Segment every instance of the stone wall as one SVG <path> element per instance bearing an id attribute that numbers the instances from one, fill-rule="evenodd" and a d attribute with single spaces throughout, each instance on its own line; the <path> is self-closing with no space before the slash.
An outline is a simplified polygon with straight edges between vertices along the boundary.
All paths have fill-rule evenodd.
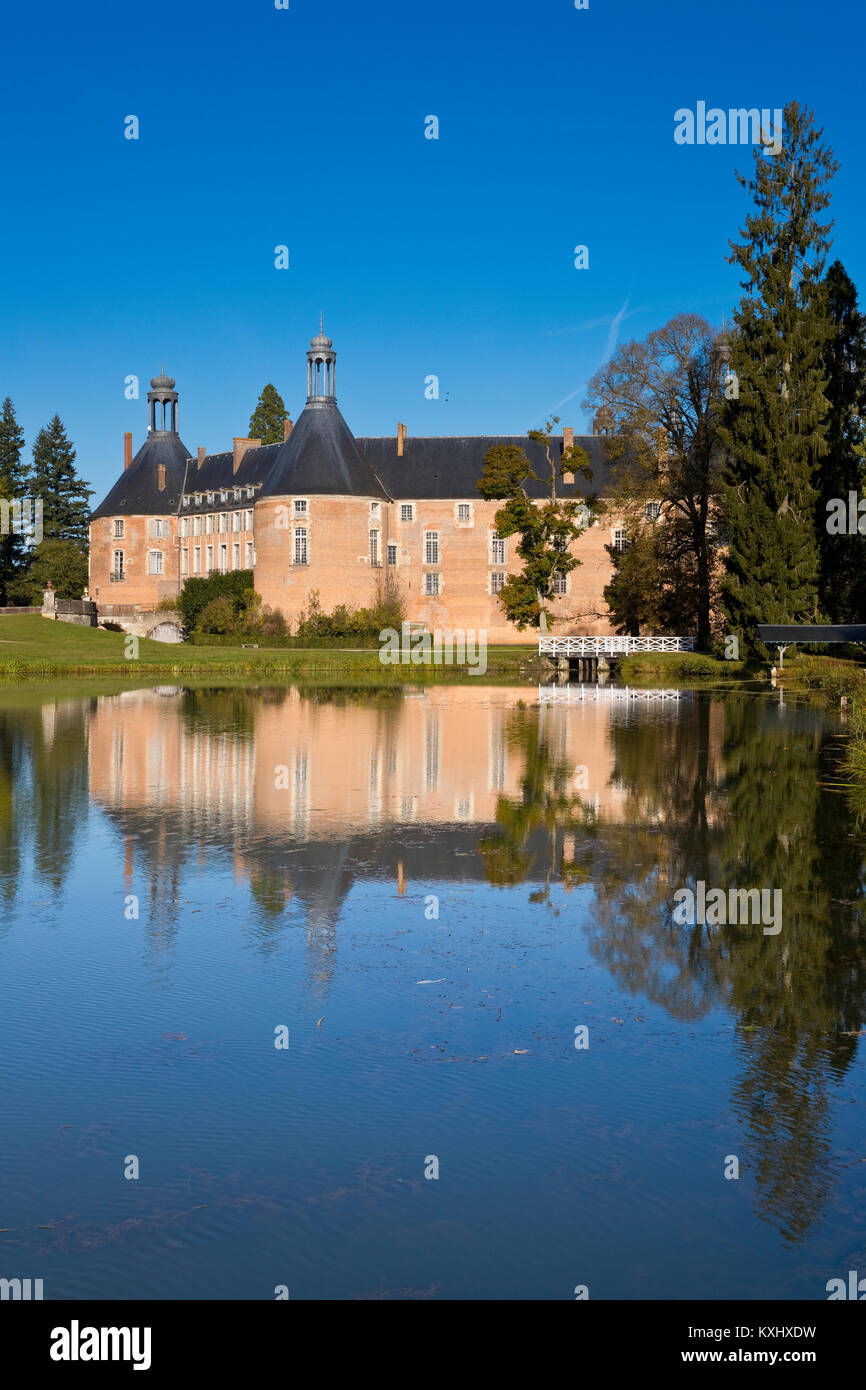
<path id="1" fill-rule="evenodd" d="M 52 588 L 44 591 L 43 600 L 42 615 L 52 620 L 90 627 L 97 627 L 97 613 L 96 604 L 88 598 L 76 599 L 60 599 Z"/>

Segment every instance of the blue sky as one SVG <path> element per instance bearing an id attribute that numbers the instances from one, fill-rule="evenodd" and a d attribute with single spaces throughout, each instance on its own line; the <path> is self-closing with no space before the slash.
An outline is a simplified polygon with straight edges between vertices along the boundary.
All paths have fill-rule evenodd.
<path id="1" fill-rule="evenodd" d="M 673 115 L 680 106 L 777 107 L 794 98 L 812 107 L 841 165 L 833 190 L 834 248 L 866 298 L 862 91 L 863 9 L 856 1 L 695 4 L 695 0 L 593 0 L 580 12 L 570 0 L 413 3 L 294 0 L 278 11 L 271 0 L 72 5 L 49 2 L 7 12 L 0 107 L 4 204 L 0 233 L 0 396 L 11 395 L 28 439 L 57 411 L 78 449 L 80 469 L 101 497 L 122 467 L 122 432 L 132 429 L 137 449 L 147 428 L 144 392 L 163 361 L 181 393 L 180 432 L 188 448 L 224 449 L 245 432 L 262 385 L 273 380 L 296 419 L 305 399 L 305 351 L 322 309 L 337 352 L 338 404 L 355 434 L 391 434 L 402 419 L 411 434 L 522 433 L 558 407 L 563 422 L 588 429 L 581 407 L 584 383 L 618 339 L 643 336 L 680 310 L 696 311 L 717 324 L 739 298 L 736 271 L 724 260 L 748 207 L 733 171 L 752 167 L 748 146 L 676 146 Z M 141 378 L 141 400 L 124 399 L 124 378 Z M 589 246 L 589 270 L 574 269 L 575 245 Z M 289 270 L 274 269 L 274 247 L 289 246 Z M 427 374 L 439 375 L 440 398 L 424 399 Z M 425 116 L 439 117 L 439 140 L 424 139 Z M 124 117 L 140 120 L 139 140 L 124 139 Z"/>

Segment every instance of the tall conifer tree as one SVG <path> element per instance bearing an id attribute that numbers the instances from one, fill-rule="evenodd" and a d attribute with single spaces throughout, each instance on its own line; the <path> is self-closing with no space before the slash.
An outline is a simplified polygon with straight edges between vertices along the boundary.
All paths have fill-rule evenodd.
<path id="1" fill-rule="evenodd" d="M 836 533 L 827 505 L 838 498 L 844 502 L 847 521 L 849 493 L 862 497 L 864 477 L 864 443 L 866 439 L 866 317 L 859 311 L 856 287 L 838 260 L 829 267 L 823 286 L 830 333 L 823 356 L 827 381 L 824 392 L 829 404 L 826 435 L 827 451 L 819 463 L 817 483 L 818 501 L 816 522 L 821 552 L 820 596 L 822 608 L 831 622 L 866 622 L 866 533 L 866 517 L 860 518 L 856 534 Z"/>
<path id="2" fill-rule="evenodd" d="M 40 430 L 33 445 L 33 462 L 29 487 L 31 495 L 42 500 L 43 519 L 42 526 L 44 539 L 61 539 L 76 542 L 86 552 L 88 540 L 90 505 L 88 500 L 94 493 L 79 476 L 75 467 L 76 451 L 69 440 L 59 416 L 55 415 L 47 427 Z"/>
<path id="3" fill-rule="evenodd" d="M 263 389 L 249 425 L 249 438 L 259 438 L 264 445 L 283 441 L 284 422 L 287 412 L 282 398 L 274 386 L 268 383 Z"/>
<path id="4" fill-rule="evenodd" d="M 735 314 L 736 330 L 731 339 L 731 365 L 738 382 L 738 396 L 726 403 L 722 436 L 728 454 L 724 490 L 728 547 L 723 592 L 729 628 L 759 650 L 754 631 L 757 622 L 793 623 L 815 619 L 818 607 L 819 550 L 815 527 L 817 462 L 826 450 L 827 405 L 823 356 L 827 333 L 820 281 L 830 243 L 828 236 L 832 223 L 818 220 L 831 201 L 827 185 L 838 166 L 814 125 L 813 113 L 793 102 L 786 105 L 780 153 L 756 147 L 753 179 L 738 175 L 739 183 L 751 193 L 754 205 L 729 260 L 746 274 L 740 286 L 746 292 Z"/>
<path id="5" fill-rule="evenodd" d="M 12 401 L 7 396 L 0 409 L 0 501 L 7 503 L 5 534 L 0 534 L 0 605 L 7 605 L 12 590 L 25 562 L 26 548 L 24 537 L 11 529 L 13 522 L 13 503 L 19 507 L 27 490 L 26 469 L 22 462 L 24 435 L 17 422 Z"/>

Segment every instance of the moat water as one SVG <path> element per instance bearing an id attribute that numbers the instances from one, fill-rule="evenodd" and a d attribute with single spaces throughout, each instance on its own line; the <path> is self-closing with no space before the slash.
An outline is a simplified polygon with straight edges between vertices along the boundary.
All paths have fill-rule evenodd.
<path id="1" fill-rule="evenodd" d="M 280 1286 L 294 1299 L 571 1299 L 582 1285 L 593 1299 L 825 1299 L 827 1281 L 866 1269 L 866 944 L 862 930 L 866 833 L 839 782 L 840 715 L 776 694 L 695 693 L 655 700 L 590 689 L 550 692 L 475 684 L 419 689 L 145 689 L 114 694 L 18 687 L 0 691 L 0 1037 L 2 1096 L 0 1277 L 42 1278 L 45 1298 L 273 1299 Z M 674 920 L 675 893 L 697 886 L 781 891 L 781 926 Z"/>

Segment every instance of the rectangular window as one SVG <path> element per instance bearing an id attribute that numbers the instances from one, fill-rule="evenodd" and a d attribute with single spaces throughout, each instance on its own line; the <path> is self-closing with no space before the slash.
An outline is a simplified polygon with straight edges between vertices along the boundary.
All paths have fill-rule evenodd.
<path id="1" fill-rule="evenodd" d="M 371 529 L 369 532 L 370 558 L 370 565 L 374 567 L 379 567 L 379 531 Z"/>
<path id="2" fill-rule="evenodd" d="M 186 538 L 188 534 L 188 530 L 189 518 L 180 518 L 179 529 L 181 538 Z"/>
<path id="3" fill-rule="evenodd" d="M 613 535 L 613 548 L 618 552 L 623 552 L 627 547 L 627 533 L 625 529 L 615 529 Z"/>
<path id="4" fill-rule="evenodd" d="M 213 545 L 209 544 L 206 548 L 206 570 L 209 575 L 213 570 L 213 564 L 214 554 Z"/>
<path id="5" fill-rule="evenodd" d="M 231 528 L 233 532 L 238 532 L 242 529 L 241 520 L 241 513 L 236 511 L 232 513 L 232 526 Z"/>
<path id="6" fill-rule="evenodd" d="M 645 518 L 650 521 L 655 521 L 661 513 L 661 504 L 657 502 L 650 502 L 645 507 Z"/>
<path id="7" fill-rule="evenodd" d="M 115 580 L 122 579 L 124 575 L 124 554 L 123 550 L 114 550 L 113 555 L 112 576 Z"/>
<path id="8" fill-rule="evenodd" d="M 228 528 L 228 518 L 227 513 L 220 513 L 218 519 L 218 529 L 220 533 L 225 533 Z"/>
<path id="9" fill-rule="evenodd" d="M 425 564 L 439 564 L 439 535 L 438 531 L 427 531 L 425 534 Z"/>
<path id="10" fill-rule="evenodd" d="M 439 594 L 439 581 L 440 575 L 436 572 L 427 572 L 424 577 L 425 579 L 425 594 L 428 596 L 435 596 Z"/>
<path id="11" fill-rule="evenodd" d="M 554 575 L 553 586 L 553 595 L 565 595 L 567 592 L 567 576 L 558 572 Z"/>
<path id="12" fill-rule="evenodd" d="M 159 551 L 148 551 L 148 574 L 153 575 L 161 575 L 163 572 L 163 552 Z"/>
<path id="13" fill-rule="evenodd" d="M 491 562 L 494 564 L 502 564 L 506 563 L 506 540 L 494 536 L 491 540 Z"/>
<path id="14" fill-rule="evenodd" d="M 403 522 L 411 522 L 413 519 L 413 504 L 403 503 L 400 510 L 400 520 Z"/>
<path id="15" fill-rule="evenodd" d="M 233 496 L 235 501 L 241 500 L 242 495 L 242 491 L 240 487 L 236 487 L 233 492 Z"/>
<path id="16" fill-rule="evenodd" d="M 252 498 L 254 495 L 254 487 L 248 486 L 246 490 L 246 494 L 247 498 Z"/>
<path id="17" fill-rule="evenodd" d="M 114 538 L 124 538 L 124 519 L 116 519 L 114 522 Z"/>
<path id="18" fill-rule="evenodd" d="M 254 528 L 253 523 L 253 509 L 247 509 L 245 513 L 245 531 L 252 532 Z"/>
<path id="19" fill-rule="evenodd" d="M 212 491 L 208 491 L 206 496 L 207 504 L 209 505 L 213 505 L 215 499 L 215 495 Z M 202 499 L 200 493 L 196 497 L 196 505 L 200 505 Z"/>
<path id="20" fill-rule="evenodd" d="M 505 581 L 507 575 L 503 572 L 491 572 L 490 581 L 491 593 L 496 594 L 502 591 Z"/>
<path id="21" fill-rule="evenodd" d="M 213 534 L 214 530 L 214 525 L 215 519 L 213 514 L 208 514 L 205 518 L 205 530 L 206 534 Z"/>
<path id="22" fill-rule="evenodd" d="M 307 528 L 296 528 L 294 532 L 294 564 L 299 565 L 306 565 L 308 561 L 307 540 Z"/>
<path id="23" fill-rule="evenodd" d="M 389 566 L 393 566 L 397 564 L 397 552 L 398 548 L 396 544 L 389 544 L 387 547 L 387 563 Z"/>
<path id="24" fill-rule="evenodd" d="M 251 570 L 254 566 L 254 556 L 253 541 L 247 541 L 245 551 L 245 567 Z"/>
<path id="25" fill-rule="evenodd" d="M 185 577 L 188 573 L 188 548 L 183 548 L 181 552 L 181 572 Z"/>
<path id="26" fill-rule="evenodd" d="M 308 503 L 306 499 L 294 499 L 294 515 L 299 516 L 303 516 L 307 515 L 308 509 Z"/>
<path id="27" fill-rule="evenodd" d="M 471 519 L 471 504 L 467 503 L 459 503 L 457 506 L 457 518 L 458 522 L 469 522 Z"/>
<path id="28" fill-rule="evenodd" d="M 196 546 L 193 550 L 193 574 L 200 574 L 201 564 L 201 546 Z"/>
<path id="29" fill-rule="evenodd" d="M 239 542 L 235 542 L 232 547 L 232 567 L 235 571 L 240 569 L 240 561 L 241 547 Z"/>
<path id="30" fill-rule="evenodd" d="M 228 548 L 227 543 L 221 543 L 219 547 L 219 568 L 221 573 L 226 573 L 228 568 Z"/>
<path id="31" fill-rule="evenodd" d="M 185 508 L 190 506 L 191 498 L 188 496 L 183 496 L 183 505 Z"/>
<path id="32" fill-rule="evenodd" d="M 153 538 L 164 538 L 167 534 L 167 523 L 161 518 L 153 517 L 149 519 L 148 528 L 148 535 Z"/>
<path id="33" fill-rule="evenodd" d="M 227 502 L 228 498 L 228 493 L 227 489 L 220 489 L 220 501 L 223 503 Z"/>
<path id="34" fill-rule="evenodd" d="M 198 515 L 193 518 L 193 536 L 200 536 L 202 531 L 202 517 Z"/>

